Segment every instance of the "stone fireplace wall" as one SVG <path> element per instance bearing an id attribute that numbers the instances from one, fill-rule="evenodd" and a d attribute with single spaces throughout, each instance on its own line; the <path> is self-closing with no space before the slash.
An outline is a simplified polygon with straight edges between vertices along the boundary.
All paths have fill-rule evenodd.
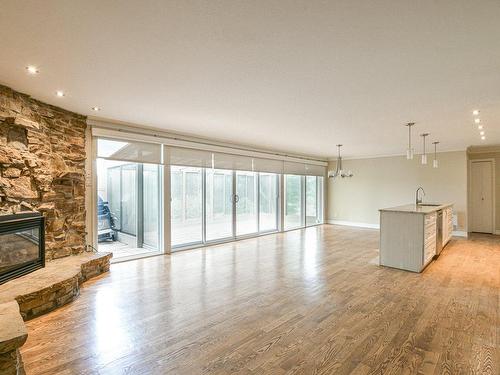
<path id="1" fill-rule="evenodd" d="M 42 212 L 46 217 L 46 260 L 49 260 L 83 252 L 85 248 L 85 139 L 86 117 L 35 100 L 27 95 L 19 93 L 7 87 L 0 85 L 0 214 L 6 214 L 34 210 Z"/>

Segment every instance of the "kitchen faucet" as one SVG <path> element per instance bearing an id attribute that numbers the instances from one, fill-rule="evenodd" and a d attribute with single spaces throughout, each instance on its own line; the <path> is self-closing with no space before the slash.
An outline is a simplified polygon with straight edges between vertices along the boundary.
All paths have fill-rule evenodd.
<path id="1" fill-rule="evenodd" d="M 415 201 L 417 206 L 422 203 L 423 199 L 421 198 L 419 198 L 419 190 L 420 192 L 420 189 L 425 197 L 425 192 L 423 188 L 421 187 L 419 187 L 416 191 L 416 199 Z"/>

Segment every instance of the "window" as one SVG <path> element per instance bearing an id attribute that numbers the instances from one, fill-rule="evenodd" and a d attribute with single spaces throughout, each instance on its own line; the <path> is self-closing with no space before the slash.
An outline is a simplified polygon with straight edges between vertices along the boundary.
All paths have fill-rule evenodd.
<path id="1" fill-rule="evenodd" d="M 159 249 L 160 245 L 160 217 L 161 212 L 160 207 L 161 197 L 159 188 L 161 184 L 159 165 L 143 164 L 142 168 L 143 174 L 143 184 L 142 188 L 143 194 L 143 245 L 155 249 Z"/>
<path id="2" fill-rule="evenodd" d="M 206 240 L 210 241 L 232 237 L 233 235 L 233 197 L 232 180 L 233 172 L 228 170 L 210 169 L 205 169 L 206 177 Z"/>
<path id="3" fill-rule="evenodd" d="M 278 229 L 278 175 L 271 173 L 259 173 L 259 231 L 261 232 L 274 231 Z"/>
<path id="4" fill-rule="evenodd" d="M 202 169 L 193 167 L 171 166 L 171 243 L 173 247 L 183 245 L 202 242 L 202 209 L 203 205 L 202 192 Z"/>
<path id="5" fill-rule="evenodd" d="M 137 234 L 137 164 L 127 164 L 120 167 L 121 169 L 121 232 L 134 236 Z"/>
<path id="6" fill-rule="evenodd" d="M 258 218 L 257 214 L 258 210 L 257 203 L 258 199 L 257 194 L 257 173 L 253 172 L 237 171 L 236 174 L 236 235 L 244 235 L 258 232 Z"/>
<path id="7" fill-rule="evenodd" d="M 318 223 L 318 195 L 317 176 L 305 176 L 306 184 L 306 225 L 313 225 Z"/>
<path id="8" fill-rule="evenodd" d="M 114 258 L 131 256 L 160 251 L 161 227 L 161 198 L 162 190 L 160 165 L 154 164 L 136 163 L 125 161 L 108 160 L 99 158 L 97 162 L 98 197 L 97 207 L 98 219 L 98 247 L 100 251 L 111 251 Z"/>
<path id="9" fill-rule="evenodd" d="M 319 176 L 306 176 L 306 226 L 320 224 L 323 222 L 323 177 Z"/>
<path id="10" fill-rule="evenodd" d="M 140 254 L 150 251 L 159 251 L 162 245 L 163 213 L 164 193 L 168 194 L 171 210 L 165 224 L 169 224 L 171 248 L 180 248 L 276 231 L 280 228 L 288 230 L 323 223 L 323 179 L 324 167 L 319 163 L 303 163 L 239 155 L 143 142 L 97 138 L 98 219 L 99 245 L 100 250 L 113 252 L 115 257 Z M 164 192 L 162 173 L 163 169 L 162 162 L 170 169 L 170 190 Z M 285 218 L 280 223 L 280 214 Z"/>
<path id="11" fill-rule="evenodd" d="M 302 204 L 302 176 L 296 175 L 285 175 L 285 205 L 284 228 L 288 230 L 289 229 L 299 228 L 299 227 L 303 226 L 302 221 L 302 215 L 303 211 Z"/>

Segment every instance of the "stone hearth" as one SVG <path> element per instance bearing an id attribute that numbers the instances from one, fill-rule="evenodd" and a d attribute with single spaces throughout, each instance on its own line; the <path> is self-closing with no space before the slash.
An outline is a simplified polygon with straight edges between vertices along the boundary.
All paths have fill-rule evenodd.
<path id="1" fill-rule="evenodd" d="M 23 320 L 28 320 L 49 312 L 72 301 L 79 295 L 80 285 L 84 282 L 109 270 L 112 253 L 84 253 L 79 255 L 64 258 L 52 261 L 44 268 L 10 281 L 0 286 L 0 375 L 18 375 L 23 373 L 22 362 L 19 349 L 26 341 L 27 335 Z"/>

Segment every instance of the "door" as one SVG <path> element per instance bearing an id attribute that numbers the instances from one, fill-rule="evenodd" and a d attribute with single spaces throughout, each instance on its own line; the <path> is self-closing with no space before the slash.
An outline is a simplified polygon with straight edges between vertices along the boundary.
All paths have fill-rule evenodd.
<path id="1" fill-rule="evenodd" d="M 202 168 L 187 166 L 176 166 L 172 165 L 170 174 L 171 176 L 171 243 L 172 247 L 188 246 L 193 244 L 202 243 L 203 239 L 203 172 Z"/>
<path id="2" fill-rule="evenodd" d="M 471 228 L 473 232 L 489 233 L 493 233 L 493 163 L 490 161 L 472 161 L 471 166 Z"/>
<path id="3" fill-rule="evenodd" d="M 265 173 L 261 172 L 259 175 L 259 232 L 263 233 L 278 230 L 278 212 L 279 186 L 278 175 L 273 173 Z"/>
<path id="4" fill-rule="evenodd" d="M 252 234 L 258 232 L 258 176 L 256 172 L 242 171 L 236 171 L 236 234 L 238 236 Z"/>
<path id="5" fill-rule="evenodd" d="M 285 184 L 284 188 L 285 200 L 285 207 L 284 226 L 285 230 L 296 229 L 304 226 L 303 223 L 303 200 L 303 176 L 297 175 L 285 175 Z"/>
<path id="6" fill-rule="evenodd" d="M 234 194 L 233 191 L 233 171 L 229 170 L 215 169 L 206 169 L 206 182 L 205 221 L 206 241 L 213 241 L 234 238 L 233 217 Z"/>

